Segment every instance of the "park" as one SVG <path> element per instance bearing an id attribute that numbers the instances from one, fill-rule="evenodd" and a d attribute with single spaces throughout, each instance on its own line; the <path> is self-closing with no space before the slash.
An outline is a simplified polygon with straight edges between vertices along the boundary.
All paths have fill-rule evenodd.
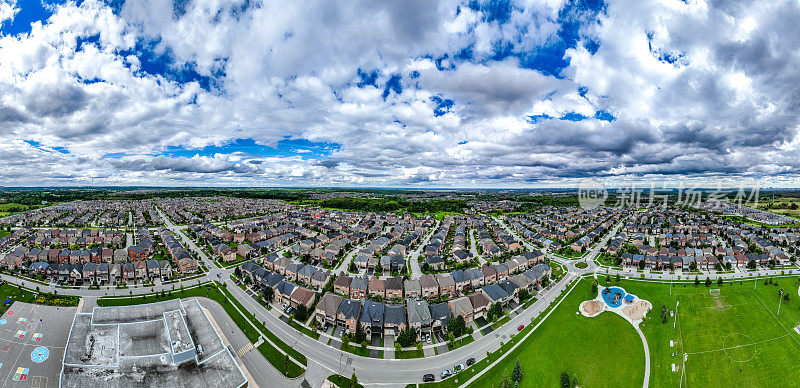
<path id="1" fill-rule="evenodd" d="M 788 277 L 738 281 L 721 283 L 683 282 L 671 284 L 622 279 L 618 281 L 600 276 L 597 283 L 609 286 L 608 300 L 613 304 L 618 302 L 614 294 L 621 290 L 651 303 L 653 311 L 642 317 L 639 326 L 647 340 L 650 356 L 650 375 L 647 387 L 697 387 L 722 386 L 743 387 L 792 385 L 781 377 L 800 373 L 796 360 L 800 357 L 800 334 L 793 329 L 800 324 L 800 301 L 797 277 Z M 560 386 L 564 372 L 569 376 L 569 385 L 631 387 L 642 386 L 644 377 L 644 351 L 642 342 L 632 326 L 620 315 L 604 311 L 595 311 L 591 318 L 578 311 L 583 302 L 596 299 L 605 287 L 594 285 L 595 279 L 587 277 L 580 280 L 550 316 L 523 342 L 492 369 L 477 380 L 475 386 L 487 387 L 502 386 L 503 379 L 511 375 L 516 360 L 521 360 L 523 377 L 520 381 L 521 387 Z"/>

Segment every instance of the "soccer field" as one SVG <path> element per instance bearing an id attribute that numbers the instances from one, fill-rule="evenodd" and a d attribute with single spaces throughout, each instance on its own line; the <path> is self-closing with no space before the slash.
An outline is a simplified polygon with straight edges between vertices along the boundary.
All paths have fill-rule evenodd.
<path id="1" fill-rule="evenodd" d="M 800 336 L 792 328 L 800 324 L 800 304 L 797 292 L 797 284 L 794 278 L 776 279 L 780 286 L 766 285 L 760 280 L 754 289 L 754 281 L 707 287 L 690 284 L 672 287 L 671 293 L 668 285 L 636 282 L 622 282 L 627 290 L 653 302 L 654 308 L 643 328 L 651 351 L 651 387 L 701 387 L 718 386 L 735 387 L 800 386 Z M 677 308 L 677 320 L 673 317 L 665 324 L 661 323 L 660 311 L 662 303 L 673 311 Z M 790 296 L 790 301 L 781 303 L 780 315 L 778 315 L 779 291 L 782 287 Z M 719 289 L 719 293 L 711 294 L 710 289 Z"/>

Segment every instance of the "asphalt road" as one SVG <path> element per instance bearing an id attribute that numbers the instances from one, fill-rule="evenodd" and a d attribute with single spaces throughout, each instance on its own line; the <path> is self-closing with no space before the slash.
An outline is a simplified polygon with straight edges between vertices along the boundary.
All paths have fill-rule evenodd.
<path id="1" fill-rule="evenodd" d="M 240 356 L 234 353 L 234 358 L 240 359 L 257 384 L 261 387 L 295 387 L 299 385 L 297 381 L 287 379 L 267 361 L 257 349 L 254 348 Z M 216 302 L 207 298 L 198 298 L 200 303 L 213 317 L 220 329 L 231 345 L 233 352 L 236 352 L 246 346 L 250 342 L 244 334 L 225 311 L 223 307 Z"/>

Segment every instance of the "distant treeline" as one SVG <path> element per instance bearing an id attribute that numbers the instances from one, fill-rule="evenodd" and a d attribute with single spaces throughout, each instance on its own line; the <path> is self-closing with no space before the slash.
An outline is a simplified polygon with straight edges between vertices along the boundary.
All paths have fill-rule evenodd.
<path id="1" fill-rule="evenodd" d="M 319 201 L 318 205 L 327 208 L 372 212 L 391 212 L 402 211 L 423 213 L 426 212 L 461 212 L 467 206 L 466 201 L 454 200 L 408 201 L 404 199 L 395 197 L 387 197 L 385 198 L 335 198 Z"/>
<path id="2" fill-rule="evenodd" d="M 0 192 L 0 197 L 6 203 L 13 203 L 25 205 L 40 205 L 44 200 L 48 203 L 61 202 L 67 202 L 79 200 L 126 199 L 135 200 L 153 198 L 176 198 L 192 196 L 226 196 L 242 198 L 296 200 L 309 199 L 309 194 L 308 190 L 291 189 L 212 189 L 196 188 L 198 189 L 158 190 L 151 190 L 133 191 L 129 189 L 74 189 L 20 190 Z"/>

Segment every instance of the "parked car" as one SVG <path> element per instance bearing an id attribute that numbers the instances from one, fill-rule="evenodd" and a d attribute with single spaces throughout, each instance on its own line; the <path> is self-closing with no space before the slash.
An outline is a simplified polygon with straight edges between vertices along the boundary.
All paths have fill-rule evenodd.
<path id="1" fill-rule="evenodd" d="M 518 331 L 519 331 L 523 330 L 524 326 L 525 325 L 519 325 L 518 327 Z"/>
<path id="2" fill-rule="evenodd" d="M 430 374 L 425 374 L 423 377 L 423 382 L 433 382 L 435 379 L 434 375 L 429 373 Z"/>
<path id="3" fill-rule="evenodd" d="M 449 369 L 445 369 L 447 370 L 442 371 L 441 375 L 442 379 L 444 379 L 452 375 L 452 373 Z"/>
<path id="4" fill-rule="evenodd" d="M 470 366 L 475 363 L 475 359 L 474 358 L 470 358 L 466 360 L 466 365 L 469 366 Z"/>
<path id="5" fill-rule="evenodd" d="M 462 364 L 457 364 L 459 365 L 455 365 L 453 370 L 455 374 L 463 370 L 464 369 L 464 365 Z"/>

